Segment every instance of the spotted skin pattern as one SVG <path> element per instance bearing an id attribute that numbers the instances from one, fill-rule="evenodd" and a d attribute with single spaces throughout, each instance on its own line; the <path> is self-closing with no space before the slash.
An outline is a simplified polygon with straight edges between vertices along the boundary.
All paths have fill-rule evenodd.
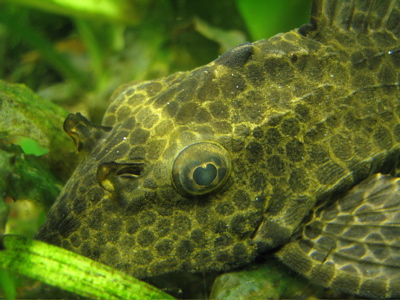
<path id="1" fill-rule="evenodd" d="M 326 232 L 320 229 L 309 236 L 315 222 L 326 222 L 336 212 L 335 220 L 343 214 L 356 215 L 335 202 L 354 186 L 378 173 L 390 173 L 395 169 L 400 150 L 400 103 L 399 98 L 400 44 L 400 6 L 399 1 L 325 1 L 314 1 L 310 24 L 272 38 L 238 46 L 209 64 L 188 72 L 181 72 L 162 79 L 125 85 L 115 92 L 101 126 L 92 125 L 80 115 L 70 115 L 64 126 L 85 156 L 52 208 L 36 238 L 81 254 L 137 277 L 144 278 L 174 271 L 228 270 L 251 262 L 259 254 L 286 244 L 277 254 L 285 263 L 322 285 L 368 296 L 371 291 L 380 297 L 400 295 L 400 290 L 389 286 L 360 289 L 360 285 L 371 280 L 366 274 L 367 265 L 360 262 L 364 254 L 357 255 L 351 260 L 334 261 L 329 269 L 317 267 L 325 260 L 320 257 L 316 260 L 320 246 L 341 252 L 341 246 L 334 247 L 322 238 Z M 178 191 L 172 173 L 175 158 L 194 143 L 217 144 L 227 151 L 231 165 L 228 177 L 218 188 L 204 195 L 191 196 Z M 377 230 L 361 233 L 363 226 L 352 226 L 356 245 L 373 237 Z M 390 267 L 380 269 L 384 280 L 399 279 L 399 262 Z M 381 220 L 370 218 L 376 227 L 389 220 L 385 212 Z M 389 222 L 384 228 L 399 237 L 396 226 Z M 381 250 L 390 242 L 389 235 L 382 235 Z M 355 278 L 358 285 L 342 287 L 349 278 Z M 379 265 L 384 258 L 366 255 Z M 334 265 L 347 266 L 347 273 L 336 270 Z M 188 152 L 188 163 L 197 159 Z M 313 247 L 306 239 L 316 240 Z M 329 279 L 319 279 L 329 273 Z M 323 209 L 332 204 L 325 214 Z M 334 242 L 339 233 L 332 235 Z"/>

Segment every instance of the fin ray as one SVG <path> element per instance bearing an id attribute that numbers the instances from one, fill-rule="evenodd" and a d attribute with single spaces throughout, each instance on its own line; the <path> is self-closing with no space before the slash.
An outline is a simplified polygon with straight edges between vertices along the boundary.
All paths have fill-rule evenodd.
<path id="1" fill-rule="evenodd" d="M 351 293 L 369 297 L 400 297 L 400 179 L 389 175 L 375 174 L 356 186 L 340 199 L 328 207 L 319 207 L 314 212 L 314 216 L 310 222 L 304 226 L 301 238 L 296 239 L 285 245 L 278 251 L 277 255 L 285 264 L 319 284 Z"/>
<path id="2" fill-rule="evenodd" d="M 369 1 L 361 0 L 338 0 L 334 1 L 330 0 L 314 0 L 310 19 L 310 23 L 300 28 L 299 32 L 304 35 L 309 36 L 319 41 L 329 43 L 331 36 L 336 36 L 340 31 L 340 35 L 349 34 L 347 35 L 367 34 L 372 36 L 376 35 L 377 39 L 380 34 L 387 34 L 395 39 L 400 39 L 400 24 L 398 20 L 400 16 L 400 3 L 395 0 L 386 0 L 388 1 L 374 0 Z"/>

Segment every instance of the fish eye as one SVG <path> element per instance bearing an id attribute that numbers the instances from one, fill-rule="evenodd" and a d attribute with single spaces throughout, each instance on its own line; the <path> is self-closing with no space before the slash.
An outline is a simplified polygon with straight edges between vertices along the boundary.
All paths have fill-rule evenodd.
<path id="1" fill-rule="evenodd" d="M 210 142 L 198 142 L 190 145 L 186 147 L 179 153 L 174 162 L 172 172 L 173 184 L 180 194 L 187 196 L 201 196 L 213 192 L 222 186 L 226 181 L 229 176 L 231 168 L 231 161 L 228 152 L 223 147 L 216 143 Z"/>

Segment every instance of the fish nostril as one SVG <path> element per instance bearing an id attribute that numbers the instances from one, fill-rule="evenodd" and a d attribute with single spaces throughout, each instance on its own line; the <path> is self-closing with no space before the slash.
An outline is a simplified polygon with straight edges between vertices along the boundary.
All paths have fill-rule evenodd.
<path id="1" fill-rule="evenodd" d="M 110 192 L 113 192 L 118 181 L 118 177 L 131 178 L 136 178 L 144 174 L 144 169 L 145 163 L 125 163 L 107 162 L 99 165 L 97 172 L 97 178 L 98 182 L 102 188 Z"/>
<path id="2" fill-rule="evenodd" d="M 78 152 L 85 154 L 89 154 L 101 139 L 108 135 L 112 128 L 93 124 L 87 119 L 79 113 L 74 114 L 69 114 L 64 123 L 63 127 L 66 133 L 72 138 L 78 149 Z"/>

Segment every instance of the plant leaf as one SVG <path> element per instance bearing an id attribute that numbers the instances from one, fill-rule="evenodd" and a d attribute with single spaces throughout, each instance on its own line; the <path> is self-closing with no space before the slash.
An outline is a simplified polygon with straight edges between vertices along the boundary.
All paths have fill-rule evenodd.
<path id="1" fill-rule="evenodd" d="M 51 12 L 76 17 L 84 17 L 92 19 L 103 19 L 115 22 L 122 22 L 133 25 L 137 24 L 142 20 L 141 7 L 146 5 L 147 1 L 114 0 L 104 0 L 100 1 L 96 0 L 43 0 L 39 1 L 35 0 L 12 0 L 11 2 L 17 4 L 29 6 L 38 9 L 40 9 Z"/>
<path id="2" fill-rule="evenodd" d="M 280 32 L 286 32 L 302 25 L 308 22 L 311 0 L 305 0 L 280 1 L 272 0 L 255 0 L 251 1 L 241 0 L 236 0 L 237 5 L 245 22 L 253 40 L 257 40 L 269 38 L 274 35 Z"/>
<path id="3" fill-rule="evenodd" d="M 173 297 L 161 291 L 150 285 L 116 270 L 87 258 L 61 248 L 38 241 L 25 238 L 21 236 L 13 235 L 5 235 L 3 239 L 5 250 L 1 250 L 0 261 L 0 267 L 41 281 L 48 284 L 85 297 L 107 299 L 174 299 Z"/>

